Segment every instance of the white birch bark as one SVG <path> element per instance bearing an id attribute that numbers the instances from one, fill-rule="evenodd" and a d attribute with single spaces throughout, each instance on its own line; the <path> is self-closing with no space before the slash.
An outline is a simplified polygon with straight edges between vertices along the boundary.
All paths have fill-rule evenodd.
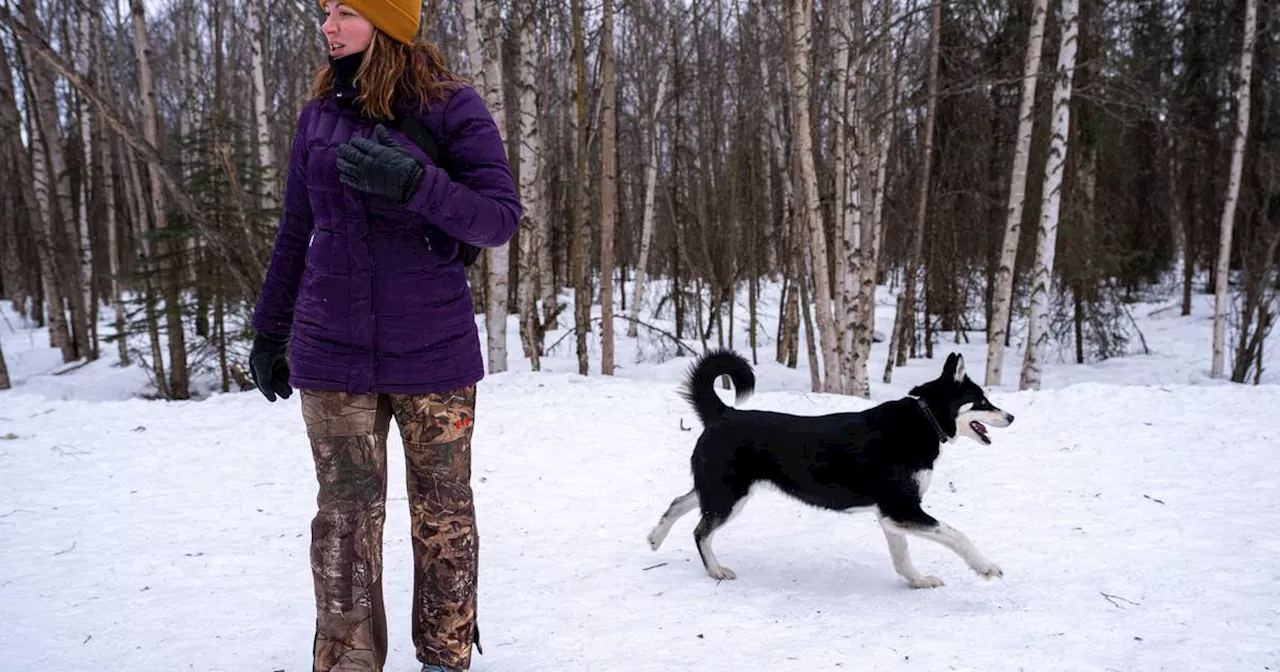
<path id="1" fill-rule="evenodd" d="M 276 180 L 275 159 L 271 136 L 265 75 L 264 58 L 266 46 L 263 16 L 264 12 L 263 0 L 247 0 L 246 7 L 251 55 L 251 74 L 253 86 L 253 107 L 256 134 L 257 156 L 262 178 L 262 208 L 273 209 L 278 206 L 278 184 Z"/>
<path id="2" fill-rule="evenodd" d="M 628 336 L 634 338 L 638 336 L 638 321 L 646 280 L 656 216 L 656 182 L 658 173 L 659 149 L 660 139 L 658 117 L 665 99 L 668 75 L 667 58 L 661 58 L 658 75 L 657 90 L 648 114 L 649 126 L 648 138 L 650 142 L 645 177 L 645 187 L 639 259 L 636 265 Z"/>
<path id="3" fill-rule="evenodd" d="M 502 23 L 498 0 L 478 0 L 464 0 L 461 8 L 466 36 L 466 43 L 473 76 L 500 133 L 506 138 L 506 124 L 502 68 Z M 487 249 L 488 273 L 486 277 L 486 338 L 489 372 L 494 373 L 508 371 L 507 326 L 509 283 L 510 245 L 505 243 L 499 247 Z"/>
<path id="4" fill-rule="evenodd" d="M 539 277 L 539 255 L 544 207 L 540 176 L 542 144 L 539 130 L 536 88 L 535 10 L 533 1 L 521 2 L 516 17 L 519 61 L 517 67 L 519 102 L 518 118 L 520 127 L 519 166 L 519 187 L 523 210 L 519 246 L 521 270 L 518 288 L 521 335 L 526 354 L 531 360 L 532 370 L 539 371 L 542 333 L 537 304 L 537 285 Z"/>
<path id="5" fill-rule="evenodd" d="M 115 144 L 114 137 L 104 120 L 99 119 L 99 129 L 96 140 L 97 146 L 96 158 L 101 164 L 103 176 L 104 204 L 108 254 L 108 268 L 111 278 L 111 300 L 115 315 L 114 323 L 120 366 L 128 366 L 130 361 L 126 331 L 125 309 L 121 284 L 119 280 L 121 266 L 119 221 L 116 215 L 116 199 Z M 99 72 L 106 72 L 106 58 L 102 30 L 94 30 L 93 35 L 93 57 Z M 101 87 L 108 91 L 112 87 Z"/>
<path id="6" fill-rule="evenodd" d="M 166 329 L 170 359 L 168 396 L 172 399 L 186 399 L 189 395 L 189 386 L 184 328 L 179 302 L 180 298 L 177 274 L 173 272 L 173 260 L 167 258 L 170 245 L 161 241 L 157 246 L 157 267 L 165 305 Z M 150 61 L 150 44 L 146 29 L 145 14 L 142 0 L 131 0 L 132 18 L 143 124 L 144 137 L 152 146 L 160 148 L 160 123 L 153 76 Z M 160 172 L 163 166 L 152 164 L 149 171 L 150 195 L 155 228 L 162 236 L 168 225 L 164 185 Z"/>
<path id="7" fill-rule="evenodd" d="M 1037 235 L 1037 247 L 1032 280 L 1031 309 L 1026 352 L 1021 375 L 1020 389 L 1040 389 L 1042 370 L 1049 340 L 1048 323 L 1061 198 L 1061 190 L 1068 146 L 1068 136 L 1070 125 L 1070 107 L 1078 41 L 1078 0 L 1064 0 L 1060 9 L 1061 43 L 1055 76 L 1051 146 L 1046 162 L 1040 226 Z"/>
<path id="8" fill-rule="evenodd" d="M 1014 161 L 1012 171 L 1003 243 L 992 300 L 991 323 L 988 327 L 987 360 L 985 386 L 997 386 L 1001 384 L 1005 343 L 1007 336 L 1012 301 L 1013 279 L 1020 236 L 1020 227 L 1025 199 L 1027 176 L 1034 117 L 1034 104 L 1037 87 L 1047 9 L 1047 0 L 1034 0 L 1032 23 L 1027 46 Z"/>
<path id="9" fill-rule="evenodd" d="M 1215 300 L 1211 373 L 1211 378 L 1223 378 L 1225 366 L 1226 334 L 1226 313 L 1228 309 L 1228 286 L 1233 229 L 1242 176 L 1244 152 L 1249 122 L 1251 100 L 1250 91 L 1253 67 L 1253 51 L 1256 38 L 1257 0 L 1246 0 L 1244 36 L 1240 66 L 1240 81 L 1237 90 L 1237 129 L 1233 146 L 1228 187 L 1220 225 L 1220 242 L 1216 269 L 1215 288 Z"/>
<path id="10" fill-rule="evenodd" d="M 94 282 L 92 246 L 89 222 L 90 180 L 93 153 L 92 140 L 92 128 L 93 112 L 91 104 L 87 96 L 76 91 L 84 165 L 84 172 L 80 183 L 81 191 L 76 222 L 79 241 L 79 277 L 83 294 L 84 304 L 88 310 L 86 320 L 93 311 Z M 79 39 L 74 46 L 75 66 L 78 72 L 87 78 L 91 67 L 91 55 L 95 18 L 87 6 L 78 6 L 78 27 Z M 83 354 L 91 359 L 95 349 L 87 344 Z M 91 330 L 96 325 L 88 325 Z"/>
<path id="11" fill-rule="evenodd" d="M 600 178 L 601 196 L 601 268 L 600 297 L 602 321 L 601 326 L 601 375 L 614 376 L 613 274 L 614 266 L 614 236 L 617 214 L 616 200 L 617 174 L 615 149 L 617 136 L 616 101 L 616 85 L 614 61 L 614 17 L 613 0 L 603 0 L 601 43 L 601 174 Z"/>
<path id="12" fill-rule="evenodd" d="M 835 45 L 834 88 L 833 161 L 835 169 L 834 210 L 836 217 L 838 252 L 834 255 L 839 286 L 835 292 L 835 319 L 839 336 L 839 351 L 841 374 L 840 391 L 846 395 L 852 393 L 854 325 L 853 319 L 856 315 L 858 256 L 857 176 L 859 160 L 856 144 L 853 140 L 851 120 L 854 106 L 848 83 L 853 75 L 851 42 L 853 27 L 851 19 L 851 0 L 837 0 L 832 38 Z"/>
<path id="13" fill-rule="evenodd" d="M 803 225 L 803 231 L 809 236 L 812 267 L 813 300 L 815 305 L 818 341 L 821 347 L 823 375 L 821 392 L 838 392 L 841 386 L 840 363 L 837 350 L 838 344 L 832 312 L 832 294 L 828 274 L 829 258 L 820 207 L 815 166 L 812 154 L 813 141 L 810 123 L 809 101 L 812 0 L 788 0 L 789 52 L 792 79 L 790 91 L 793 111 L 795 163 L 797 167 L 798 190 L 802 200 L 796 210 Z"/>

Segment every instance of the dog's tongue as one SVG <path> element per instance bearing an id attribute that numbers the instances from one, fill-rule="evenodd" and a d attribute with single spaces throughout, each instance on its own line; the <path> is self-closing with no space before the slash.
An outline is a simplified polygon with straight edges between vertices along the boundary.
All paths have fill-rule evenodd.
<path id="1" fill-rule="evenodd" d="M 987 430 L 984 425 L 977 421 L 972 421 L 968 424 L 975 432 L 985 440 L 989 441 L 988 437 Z"/>

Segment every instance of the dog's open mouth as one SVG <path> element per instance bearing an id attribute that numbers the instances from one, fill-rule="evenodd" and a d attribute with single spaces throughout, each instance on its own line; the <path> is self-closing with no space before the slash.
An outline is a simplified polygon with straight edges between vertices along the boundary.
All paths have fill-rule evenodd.
<path id="1" fill-rule="evenodd" d="M 969 426 L 977 436 L 981 439 L 984 444 L 989 445 L 991 444 L 986 427 L 978 421 L 974 420 L 969 422 Z"/>

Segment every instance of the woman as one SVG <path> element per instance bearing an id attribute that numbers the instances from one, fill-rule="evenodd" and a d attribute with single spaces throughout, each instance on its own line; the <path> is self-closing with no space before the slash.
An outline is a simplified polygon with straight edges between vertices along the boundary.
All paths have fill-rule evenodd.
<path id="1" fill-rule="evenodd" d="M 255 383 L 270 402 L 300 388 L 301 406 L 319 480 L 318 511 L 312 523 L 311 559 L 317 609 L 313 670 L 343 672 L 382 670 L 388 651 L 381 583 L 381 552 L 386 490 L 386 441 L 392 416 L 396 419 L 406 452 L 414 563 L 412 638 L 424 671 L 447 672 L 469 669 L 472 645 L 479 642 L 475 619 L 478 546 L 470 481 L 470 453 L 476 386 L 484 373 L 472 299 L 458 251 L 461 243 L 490 248 L 508 242 L 522 212 L 500 135 L 480 96 L 447 70 L 436 48 L 416 41 L 422 0 L 321 0 L 330 62 L 317 76 L 310 101 L 300 115 L 291 153 L 283 216 L 253 323 L 256 334 L 250 360 Z M 447 171 L 437 168 L 420 147 L 395 128 L 403 118 L 419 122 L 437 142 Z"/>

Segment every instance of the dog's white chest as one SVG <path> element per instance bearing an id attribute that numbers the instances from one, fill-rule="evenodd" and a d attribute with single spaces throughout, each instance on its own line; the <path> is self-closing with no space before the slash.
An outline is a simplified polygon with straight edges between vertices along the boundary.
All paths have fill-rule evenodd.
<path id="1" fill-rule="evenodd" d="M 930 469 L 916 471 L 912 476 L 917 485 L 918 491 L 920 496 L 923 497 L 930 485 L 933 471 Z"/>

